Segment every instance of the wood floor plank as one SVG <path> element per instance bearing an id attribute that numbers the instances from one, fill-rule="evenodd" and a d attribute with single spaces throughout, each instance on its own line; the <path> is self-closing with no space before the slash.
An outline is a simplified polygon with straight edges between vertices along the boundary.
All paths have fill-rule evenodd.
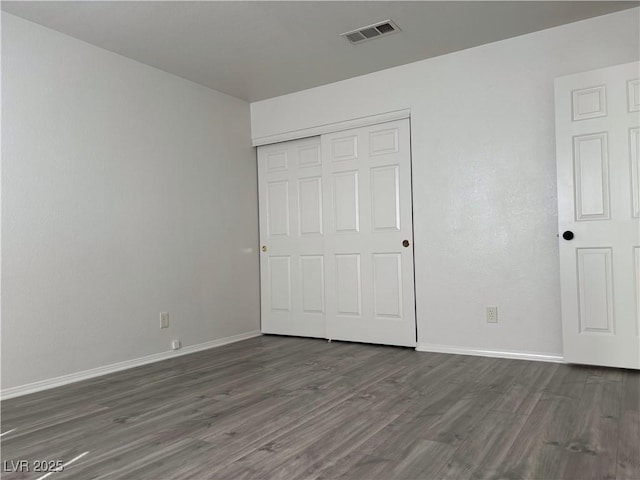
<path id="1" fill-rule="evenodd" d="M 621 404 L 617 458 L 616 478 L 620 480 L 633 480 L 640 479 L 640 372 L 626 370 L 624 375 L 622 385 L 623 390 Z"/>
<path id="2" fill-rule="evenodd" d="M 553 377 L 544 389 L 544 393 L 536 404 L 509 451 L 504 461 L 500 466 L 497 478 L 518 480 L 523 479 L 561 479 L 565 473 L 565 468 L 572 453 L 568 447 L 581 421 L 582 413 L 579 409 L 581 400 L 590 371 L 588 368 L 560 365 Z"/>
<path id="3" fill-rule="evenodd" d="M 569 456 L 563 477 L 579 479 L 589 476 L 596 478 L 611 479 L 616 478 L 616 467 L 617 457 L 620 409 L 620 403 L 622 395 L 622 382 L 599 376 L 591 376 L 587 381 L 577 410 L 581 413 L 579 419 L 566 446 L 573 454 Z"/>
<path id="4" fill-rule="evenodd" d="M 431 435 L 430 426 L 437 422 L 448 410 L 452 398 L 458 398 L 470 390 L 471 386 L 456 382 L 440 382 L 434 379 L 433 385 L 431 390 L 420 391 L 405 408 L 404 412 L 389 424 L 360 446 L 358 450 L 350 453 L 336 463 L 324 461 L 316 463 L 308 473 L 316 473 L 316 478 L 325 480 L 344 477 L 348 471 L 355 475 L 358 471 L 362 475 L 371 467 L 365 467 L 370 463 L 379 463 L 373 459 L 382 457 L 386 459 L 383 463 L 394 465 L 402 460 L 403 455 L 415 447 L 415 441 L 424 440 L 420 445 L 430 445 L 431 440 L 426 439 Z M 451 453 L 456 450 L 454 445 L 440 443 L 432 446 Z M 378 465 L 375 469 L 385 469 L 392 468 Z"/>
<path id="5" fill-rule="evenodd" d="M 148 480 L 183 479 L 365 479 L 369 480 L 471 478 L 592 480 L 597 478 L 640 479 L 640 372 L 437 353 L 420 353 L 411 349 L 290 337 L 264 336 L 1 402 L 2 431 L 17 429 L 0 440 L 2 461 L 46 459 L 67 461 L 86 451 L 91 452 L 49 480 L 82 479 L 125 479 Z M 42 474 L 4 471 L 2 479 L 35 479 Z"/>
<path id="6" fill-rule="evenodd" d="M 527 368 L 522 368 L 504 394 L 494 407 L 494 410 L 502 412 L 518 414 L 519 415 L 529 415 L 543 394 L 545 388 L 549 383 L 559 368 L 559 364 L 540 362 L 532 365 L 528 362 L 523 362 Z"/>
<path id="7" fill-rule="evenodd" d="M 132 441 L 126 441 L 106 452 L 100 451 L 92 451 L 77 464 L 72 465 L 64 472 L 64 478 L 70 480 L 94 480 L 147 478 L 145 479 L 178 478 L 179 466 L 207 455 L 212 447 L 206 443 L 188 438 L 181 438 L 177 439 L 164 437 L 161 433 L 140 437 Z"/>
<path id="8" fill-rule="evenodd" d="M 216 470 L 216 474 L 223 478 L 236 478 L 244 472 L 251 471 L 251 478 L 302 478 L 310 465 L 319 460 L 339 457 L 358 447 L 395 418 L 394 416 L 378 412 L 355 412 L 348 406 L 340 405 L 311 420 L 300 424 L 287 433 L 276 437 L 260 446 L 250 454 L 220 470 Z"/>
<path id="9" fill-rule="evenodd" d="M 514 413 L 508 413 L 491 410 L 485 417 L 481 419 L 473 430 L 472 434 L 463 441 L 451 457 L 434 478 L 455 480 L 464 478 L 485 479 L 496 478 L 502 465 L 506 458 L 513 443 L 527 420 L 527 416 Z"/>
<path id="10" fill-rule="evenodd" d="M 371 454 L 365 456 L 339 478 L 364 480 L 377 479 L 402 479 L 435 478 L 437 473 L 453 454 L 456 448 L 451 445 L 423 439 L 417 440 L 405 437 L 403 442 L 393 445 L 383 445 Z"/>

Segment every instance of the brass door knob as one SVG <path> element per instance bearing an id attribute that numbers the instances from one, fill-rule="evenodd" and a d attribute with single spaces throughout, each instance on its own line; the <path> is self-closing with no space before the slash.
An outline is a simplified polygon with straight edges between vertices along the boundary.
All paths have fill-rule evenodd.
<path id="1" fill-rule="evenodd" d="M 402 243 L 402 244 L 405 248 L 409 246 L 410 244 L 410 242 L 409 241 L 405 239 Z"/>
<path id="2" fill-rule="evenodd" d="M 261 249 L 262 251 L 263 252 L 267 252 L 267 246 L 265 245 L 263 245 Z"/>

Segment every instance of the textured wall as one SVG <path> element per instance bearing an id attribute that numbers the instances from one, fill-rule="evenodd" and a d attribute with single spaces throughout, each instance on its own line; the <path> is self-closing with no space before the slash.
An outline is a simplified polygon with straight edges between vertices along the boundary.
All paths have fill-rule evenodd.
<path id="1" fill-rule="evenodd" d="M 252 104 L 252 137 L 257 138 L 405 108 L 411 108 L 417 322 L 419 344 L 427 345 L 552 354 L 562 354 L 557 223 L 553 79 L 558 76 L 633 61 L 639 59 L 639 12 L 637 8 L 475 48 Z M 499 323 L 487 325 L 484 312 L 487 305 L 499 306 Z"/>
<path id="2" fill-rule="evenodd" d="M 92 46 L 7 14 L 2 15 L 2 389 L 167 351 L 173 338 L 180 338 L 184 347 L 259 329 L 256 164 L 250 141 L 249 104 Z M 169 311 L 171 328 L 159 330 L 159 311 Z"/>

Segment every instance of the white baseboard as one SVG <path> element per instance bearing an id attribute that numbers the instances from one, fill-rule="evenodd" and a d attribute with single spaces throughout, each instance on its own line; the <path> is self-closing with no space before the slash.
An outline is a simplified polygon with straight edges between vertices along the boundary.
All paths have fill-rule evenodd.
<path id="1" fill-rule="evenodd" d="M 425 352 L 444 353 L 466 355 L 482 356 L 487 357 L 517 359 L 560 363 L 566 363 L 563 356 L 537 353 L 508 351 L 490 350 L 479 349 L 467 347 L 432 344 L 421 343 L 416 347 L 416 351 Z"/>
<path id="2" fill-rule="evenodd" d="M 263 335 L 260 331 L 252 331 L 191 346 L 184 347 L 178 350 L 173 350 L 159 353 L 143 357 L 66 375 L 15 387 L 8 388 L 0 391 L 0 399 L 4 400 L 61 386 L 80 381 L 160 361 L 232 343 Z"/>

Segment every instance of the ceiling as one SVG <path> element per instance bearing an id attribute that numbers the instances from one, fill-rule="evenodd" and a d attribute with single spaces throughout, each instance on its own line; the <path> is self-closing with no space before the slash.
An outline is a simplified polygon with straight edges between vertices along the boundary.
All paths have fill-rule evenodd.
<path id="1" fill-rule="evenodd" d="M 79 39 L 247 101 L 255 101 L 301 90 L 507 38 L 637 6 L 639 2 L 599 1 L 484 2 L 316 1 L 287 2 L 273 1 L 198 1 L 159 2 L 153 1 L 3 1 L 1 9 Z M 390 18 L 403 30 L 399 33 L 352 45 L 338 34 Z"/>

